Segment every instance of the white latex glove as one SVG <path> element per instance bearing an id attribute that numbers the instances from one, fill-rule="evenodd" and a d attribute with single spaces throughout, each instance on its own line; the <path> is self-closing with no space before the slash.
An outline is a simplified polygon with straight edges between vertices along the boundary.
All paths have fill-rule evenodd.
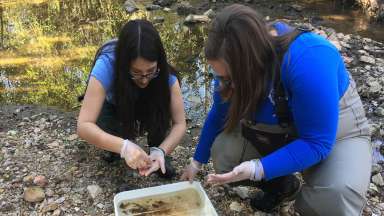
<path id="1" fill-rule="evenodd" d="M 120 152 L 121 158 L 125 159 L 127 165 L 133 169 L 143 169 L 149 166 L 151 163 L 150 159 L 146 152 L 137 145 L 128 140 L 124 140 L 123 145 Z"/>
<path id="2" fill-rule="evenodd" d="M 181 180 L 187 180 L 191 183 L 192 183 L 197 173 L 201 170 L 202 164 L 199 162 L 192 159 L 189 165 L 187 165 L 184 169 L 182 176 L 181 175 Z"/>
<path id="3" fill-rule="evenodd" d="M 156 171 L 160 168 L 163 174 L 165 174 L 166 171 L 165 166 L 165 155 L 164 150 L 161 149 L 157 147 L 151 147 L 150 150 L 150 155 L 151 165 L 148 170 L 146 170 L 140 171 L 140 174 L 143 175 L 148 176 L 152 173 Z"/>
<path id="4" fill-rule="evenodd" d="M 237 166 L 230 172 L 222 174 L 210 174 L 209 173 L 207 182 L 211 184 L 215 184 L 219 185 L 249 179 L 255 181 L 259 181 L 264 177 L 264 173 L 263 168 L 261 163 L 258 159 L 256 160 L 246 161 Z"/>

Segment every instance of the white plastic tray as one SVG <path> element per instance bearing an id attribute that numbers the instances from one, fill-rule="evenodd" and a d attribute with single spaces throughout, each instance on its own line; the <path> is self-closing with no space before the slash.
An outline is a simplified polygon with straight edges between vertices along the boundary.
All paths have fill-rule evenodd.
<path id="1" fill-rule="evenodd" d="M 122 192 L 115 195 L 114 200 L 114 208 L 116 216 L 137 215 L 188 215 L 193 216 L 197 215 L 212 216 L 218 216 L 213 206 L 200 183 L 195 181 L 191 185 L 188 181 L 176 183 L 158 186 Z M 124 206 L 131 210 L 127 210 L 123 214 L 122 207 Z M 137 209 L 132 210 L 132 206 Z"/>

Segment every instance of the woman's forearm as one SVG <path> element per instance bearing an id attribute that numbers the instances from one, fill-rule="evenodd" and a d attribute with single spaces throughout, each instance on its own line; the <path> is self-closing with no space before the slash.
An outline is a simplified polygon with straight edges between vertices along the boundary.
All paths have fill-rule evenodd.
<path id="1" fill-rule="evenodd" d="M 173 125 L 169 134 L 159 147 L 163 149 L 164 150 L 166 154 L 170 154 L 176 147 L 184 136 L 186 129 L 186 124 L 184 123 L 178 123 Z"/>
<path id="2" fill-rule="evenodd" d="M 94 123 L 88 122 L 80 122 L 82 123 L 78 123 L 77 132 L 79 136 L 79 137 L 96 146 L 102 149 L 117 153 L 120 153 L 121 148 L 123 144 L 123 139 L 119 137 L 109 134 L 105 132 L 101 129 Z"/>

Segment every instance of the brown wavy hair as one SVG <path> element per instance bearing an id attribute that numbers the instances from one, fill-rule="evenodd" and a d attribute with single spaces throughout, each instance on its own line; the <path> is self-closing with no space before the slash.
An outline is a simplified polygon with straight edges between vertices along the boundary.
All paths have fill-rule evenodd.
<path id="1" fill-rule="evenodd" d="M 251 8 L 240 4 L 234 4 L 223 9 L 217 16 L 213 22 L 208 34 L 208 38 L 205 47 L 205 55 L 208 60 L 223 60 L 226 64 L 232 84 L 231 86 L 221 87 L 220 91 L 222 96 L 225 100 L 230 100 L 230 106 L 224 130 L 229 131 L 236 127 L 242 118 L 251 118 L 252 113 L 256 112 L 258 108 L 268 95 L 273 83 L 276 73 L 280 73 L 280 63 L 284 52 L 288 47 L 290 42 L 299 32 L 296 30 L 282 36 L 272 36 L 270 32 L 271 26 L 266 23 L 261 15 Z"/>

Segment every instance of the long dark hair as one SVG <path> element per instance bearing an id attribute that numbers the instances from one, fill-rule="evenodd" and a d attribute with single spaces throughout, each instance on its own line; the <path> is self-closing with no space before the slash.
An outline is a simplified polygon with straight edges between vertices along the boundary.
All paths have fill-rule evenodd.
<path id="1" fill-rule="evenodd" d="M 151 146 L 158 146 L 163 140 L 167 131 L 170 126 L 171 117 L 170 110 L 170 90 L 168 82 L 170 70 L 162 43 L 158 32 L 151 23 L 145 20 L 132 20 L 125 24 L 119 34 L 116 50 L 116 55 L 114 89 L 114 99 L 116 106 L 117 115 L 122 123 L 125 138 L 133 139 L 137 136 L 142 134 L 145 129 L 148 133 L 148 144 Z M 158 68 L 160 72 L 159 76 L 151 80 L 146 88 L 140 89 L 131 78 L 129 71 L 131 67 L 131 62 L 139 56 L 149 61 L 157 61 Z"/>
<path id="2" fill-rule="evenodd" d="M 280 62 L 283 51 L 287 49 L 289 38 L 294 38 L 295 31 L 280 37 L 273 37 L 269 32 L 270 28 L 261 15 L 251 8 L 240 4 L 234 4 L 223 9 L 217 16 L 212 24 L 205 47 L 205 55 L 208 60 L 224 60 L 228 67 L 227 69 L 232 82 L 231 86 L 221 88 L 221 93 L 223 98 L 231 101 L 226 123 L 225 130 L 229 131 L 236 127 L 242 118 L 251 118 L 253 113 L 255 112 L 268 95 L 271 88 L 275 73 L 279 73 L 280 69 Z"/>

